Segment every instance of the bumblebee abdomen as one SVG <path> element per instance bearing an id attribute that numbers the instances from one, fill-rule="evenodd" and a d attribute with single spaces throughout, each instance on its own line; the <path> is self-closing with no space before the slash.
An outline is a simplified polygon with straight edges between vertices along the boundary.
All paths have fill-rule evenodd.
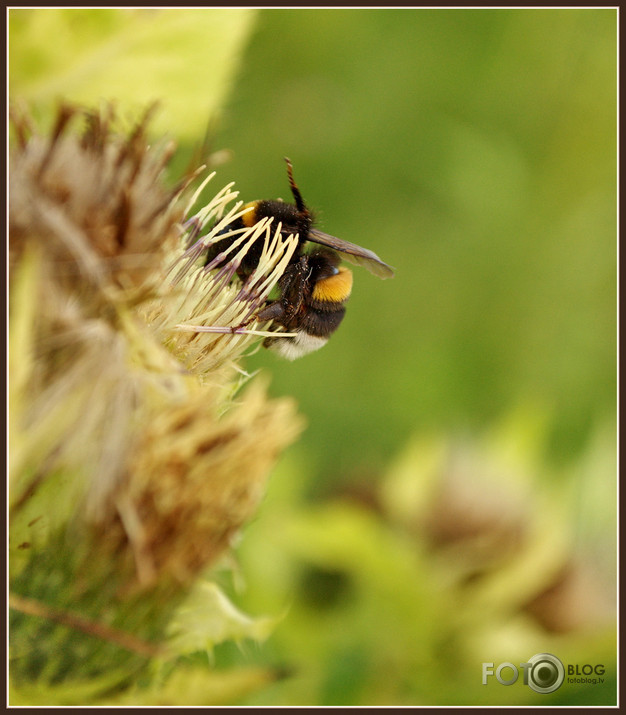
<path id="1" fill-rule="evenodd" d="M 345 314 L 345 308 L 339 304 L 334 304 L 332 310 L 317 310 L 313 308 L 309 309 L 301 320 L 300 325 L 307 334 L 317 337 L 329 337 L 339 326 Z"/>
<path id="2" fill-rule="evenodd" d="M 348 299 L 351 293 L 353 277 L 350 270 L 342 266 L 340 266 L 335 274 L 317 281 L 313 289 L 311 297 L 313 305 L 321 309 L 326 309 L 333 304 L 342 304 Z"/>
<path id="3" fill-rule="evenodd" d="M 293 360 L 315 351 L 323 347 L 342 321 L 346 311 L 341 304 L 334 303 L 327 306 L 325 310 L 317 310 L 311 307 L 302 314 L 295 337 L 283 338 L 266 338 L 264 345 L 284 358 Z M 330 311 L 328 306 L 332 306 Z"/>

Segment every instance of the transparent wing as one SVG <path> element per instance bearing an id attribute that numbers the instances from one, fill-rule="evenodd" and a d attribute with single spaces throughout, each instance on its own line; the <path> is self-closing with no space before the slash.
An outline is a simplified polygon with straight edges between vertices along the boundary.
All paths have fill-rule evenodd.
<path id="1" fill-rule="evenodd" d="M 309 232 L 307 240 L 329 247 L 345 255 L 346 260 L 356 265 L 364 267 L 373 274 L 383 279 L 389 278 L 394 276 L 394 269 L 382 261 L 374 252 L 330 235 L 316 229 L 312 228 Z"/>

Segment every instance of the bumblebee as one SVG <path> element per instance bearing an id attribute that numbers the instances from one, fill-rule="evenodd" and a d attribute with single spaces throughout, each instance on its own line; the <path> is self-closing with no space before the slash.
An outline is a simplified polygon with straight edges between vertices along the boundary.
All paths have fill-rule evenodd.
<path id="1" fill-rule="evenodd" d="M 270 301 L 252 318 L 262 321 L 272 321 L 284 327 L 287 332 L 296 333 L 296 337 L 282 338 L 266 338 L 263 345 L 291 361 L 323 346 L 342 321 L 345 314 L 345 304 L 350 295 L 352 286 L 352 272 L 340 264 L 342 257 L 354 264 L 363 266 L 382 279 L 393 277 L 395 271 L 371 251 L 323 232 L 313 227 L 313 215 L 304 202 L 293 177 L 293 168 L 289 159 L 285 157 L 289 182 L 295 205 L 278 200 L 258 200 L 245 205 L 250 210 L 223 229 L 222 233 L 251 227 L 265 218 L 272 218 L 275 226 L 280 221 L 282 236 L 298 235 L 298 245 L 278 283 L 280 295 L 277 300 Z M 238 275 L 244 282 L 258 265 L 263 247 L 263 239 L 258 239 L 249 248 L 237 270 Z M 211 263 L 223 249 L 220 239 L 210 247 L 205 264 Z M 307 253 L 303 250 L 307 241 L 323 246 Z M 232 242 L 233 237 L 222 239 Z"/>

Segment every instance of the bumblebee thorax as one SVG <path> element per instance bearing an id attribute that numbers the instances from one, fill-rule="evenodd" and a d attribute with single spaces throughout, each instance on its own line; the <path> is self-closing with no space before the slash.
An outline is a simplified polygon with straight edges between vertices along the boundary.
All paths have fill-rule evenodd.
<path id="1" fill-rule="evenodd" d="M 298 233 L 305 241 L 312 224 L 312 220 L 308 211 L 304 212 L 298 211 L 297 207 L 291 204 L 278 200 L 259 200 L 246 204 L 244 208 L 252 207 L 252 210 L 243 215 L 242 219 L 245 226 L 249 228 L 265 218 L 272 218 L 274 227 L 279 221 L 283 226 L 283 233 Z"/>

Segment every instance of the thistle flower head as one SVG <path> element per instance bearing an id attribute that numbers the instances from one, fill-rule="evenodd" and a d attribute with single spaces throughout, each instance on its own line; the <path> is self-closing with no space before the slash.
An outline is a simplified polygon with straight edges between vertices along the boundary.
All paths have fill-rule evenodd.
<path id="1" fill-rule="evenodd" d="M 219 271 L 199 260 L 210 244 L 225 237 L 218 233 L 244 211 L 230 185 L 220 190 L 210 202 L 187 218 L 212 173 L 182 210 L 179 199 L 182 185 L 168 191 L 161 186 L 162 172 L 172 152 L 169 147 L 150 148 L 147 138 L 148 113 L 125 138 L 116 135 L 112 110 L 82 113 L 78 109 L 62 106 L 50 137 L 36 135 L 26 115 L 13 119 L 18 140 L 12 154 L 10 214 L 12 277 L 29 265 L 30 295 L 40 297 L 22 320 L 31 342 L 31 370 L 23 381 L 29 395 L 20 394 L 16 403 L 25 405 L 19 420 L 30 427 L 13 455 L 14 475 L 22 474 L 31 460 L 76 466 L 87 465 L 92 476 L 85 489 L 87 513 L 100 516 L 110 506 L 127 468 L 128 457 L 141 439 L 142 426 L 151 421 L 155 401 L 188 399 L 203 381 L 212 390 L 207 404 L 226 399 L 220 411 L 226 410 L 241 381 L 232 382 L 234 373 L 243 372 L 237 363 L 246 349 L 267 332 L 255 330 L 254 316 L 278 280 L 297 245 L 297 237 L 282 238 L 279 227 L 267 222 L 233 233 L 236 239 L 218 257 L 224 265 Z M 258 239 L 265 245 L 257 268 L 244 284 L 232 279 L 246 250 Z M 70 124 L 82 116 L 88 125 L 82 136 L 70 132 Z M 14 492 L 16 499 L 30 487 L 28 481 Z M 21 260 L 34 252 L 40 257 Z M 237 330 L 245 322 L 250 328 Z"/>
<path id="2" fill-rule="evenodd" d="M 86 112 L 62 106 L 51 134 L 39 136 L 26 116 L 14 117 L 15 143 L 10 155 L 10 281 L 11 587 L 16 615 L 11 627 L 17 650 L 29 654 L 18 663 L 16 679 L 23 683 L 50 676 L 56 683 L 79 671 L 87 677 L 106 671 L 99 637 L 111 636 L 110 648 L 162 639 L 176 605 L 193 584 L 229 547 L 235 534 L 257 511 L 273 463 L 302 428 L 291 399 L 269 400 L 263 384 L 255 380 L 242 392 L 240 358 L 260 334 L 252 318 L 272 290 L 297 243 L 296 237 L 281 240 L 280 228 L 265 223 L 243 231 L 230 246 L 220 269 L 203 265 L 200 256 L 242 209 L 230 185 L 188 219 L 179 201 L 187 182 L 165 189 L 161 177 L 172 149 L 147 142 L 147 114 L 126 137 L 118 135 L 113 111 Z M 256 239 L 265 242 L 259 266 L 243 284 L 233 278 L 244 252 Z M 81 116 L 88 126 L 81 136 L 70 128 Z M 141 661 L 155 649 L 131 646 Z M 104 610 L 112 629 L 93 622 Z M 34 626 L 31 614 L 45 615 Z M 123 662 L 113 654 L 106 663 Z M 196 324 L 192 332 L 178 326 Z"/>

